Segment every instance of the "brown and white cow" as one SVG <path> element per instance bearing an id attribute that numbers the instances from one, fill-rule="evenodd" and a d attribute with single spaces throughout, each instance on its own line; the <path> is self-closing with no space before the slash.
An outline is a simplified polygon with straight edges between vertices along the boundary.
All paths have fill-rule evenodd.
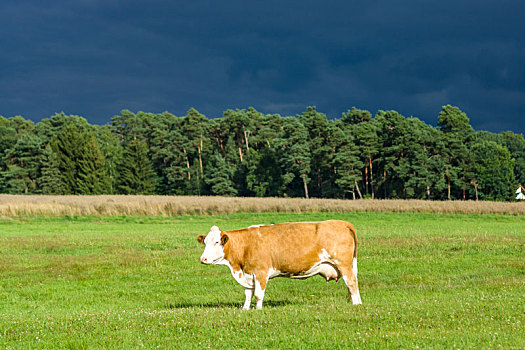
<path id="1" fill-rule="evenodd" d="M 344 221 L 331 220 L 320 222 L 307 222 L 285 223 L 273 225 L 254 225 L 245 229 L 230 231 L 223 231 L 214 225 L 206 236 L 198 235 L 198 242 L 206 246 L 200 259 L 202 264 L 224 265 L 228 266 L 235 280 L 245 288 L 245 300 L 243 309 L 249 309 L 252 298 L 255 294 L 257 309 L 261 309 L 268 280 L 279 276 L 292 278 L 303 279 L 319 274 L 328 281 L 343 278 L 352 300 L 353 304 L 362 304 L 358 287 L 356 249 L 356 233 L 353 225 Z"/>

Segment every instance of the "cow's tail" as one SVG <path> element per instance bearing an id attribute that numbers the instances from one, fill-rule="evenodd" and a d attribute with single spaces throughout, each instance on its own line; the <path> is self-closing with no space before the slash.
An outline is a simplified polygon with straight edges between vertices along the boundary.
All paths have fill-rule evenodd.
<path id="1" fill-rule="evenodd" d="M 358 270 L 357 265 L 357 240 L 356 231 L 354 227 L 351 223 L 347 223 L 347 228 L 349 229 L 353 236 L 354 246 L 353 256 L 352 267 L 353 274 L 357 277 Z"/>

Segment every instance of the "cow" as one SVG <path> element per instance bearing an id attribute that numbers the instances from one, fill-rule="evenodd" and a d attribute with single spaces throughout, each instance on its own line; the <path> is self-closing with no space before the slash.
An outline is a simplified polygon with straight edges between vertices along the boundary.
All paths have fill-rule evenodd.
<path id="1" fill-rule="evenodd" d="M 257 309 L 261 309 L 268 280 L 277 277 L 286 277 L 296 279 L 305 279 L 318 274 L 324 277 L 327 283 L 331 280 L 337 281 L 342 278 L 348 289 L 349 294 L 354 305 L 362 303 L 358 287 L 356 248 L 356 232 L 352 224 L 337 219 L 319 222 L 306 222 L 284 223 L 272 225 L 254 225 L 244 229 L 229 231 L 223 231 L 213 225 L 207 235 L 198 235 L 198 242 L 205 245 L 204 251 L 200 258 L 202 264 L 228 266 L 234 279 L 245 288 L 245 301 L 242 309 L 249 310 L 253 296 L 255 296 Z"/>

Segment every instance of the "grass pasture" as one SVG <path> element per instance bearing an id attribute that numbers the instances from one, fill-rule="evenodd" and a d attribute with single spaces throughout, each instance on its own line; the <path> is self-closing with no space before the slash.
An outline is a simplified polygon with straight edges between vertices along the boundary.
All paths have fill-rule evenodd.
<path id="1" fill-rule="evenodd" d="M 351 213 L 318 213 L 234 213 L 226 215 L 159 217 L 6 217 L 0 221 L 0 348 L 208 348 L 434 348 L 486 348 L 525 349 L 525 217 L 502 215 L 359 212 Z M 321 220 L 332 218 L 348 220 L 356 226 L 358 237 L 359 280 L 363 305 L 356 307 L 346 300 L 346 289 L 342 281 L 326 284 L 319 276 L 304 280 L 275 279 L 269 282 L 263 311 L 242 311 L 243 288 L 236 284 L 225 266 L 201 266 L 198 260 L 203 248 L 196 241 L 197 234 L 204 234 L 215 223 L 223 229 L 241 228 L 253 224 Z"/>

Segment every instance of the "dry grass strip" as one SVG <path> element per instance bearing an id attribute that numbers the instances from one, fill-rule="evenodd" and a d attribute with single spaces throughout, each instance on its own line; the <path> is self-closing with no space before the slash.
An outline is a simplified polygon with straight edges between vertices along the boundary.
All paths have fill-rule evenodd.
<path id="1" fill-rule="evenodd" d="M 517 202 L 434 201 L 416 200 L 354 200 L 283 198 L 241 198 L 219 197 L 175 196 L 124 196 L 120 195 L 84 196 L 66 196 L 8 195 L 0 194 L 0 217 L 44 216 L 42 217 L 71 216 L 159 216 L 168 217 L 188 214 L 193 215 L 208 215 L 229 214 L 243 212 L 291 212 L 295 213 L 312 212 L 332 212 L 336 213 L 353 212 L 416 212 L 439 213 L 492 214 L 525 215 L 525 203 Z"/>

